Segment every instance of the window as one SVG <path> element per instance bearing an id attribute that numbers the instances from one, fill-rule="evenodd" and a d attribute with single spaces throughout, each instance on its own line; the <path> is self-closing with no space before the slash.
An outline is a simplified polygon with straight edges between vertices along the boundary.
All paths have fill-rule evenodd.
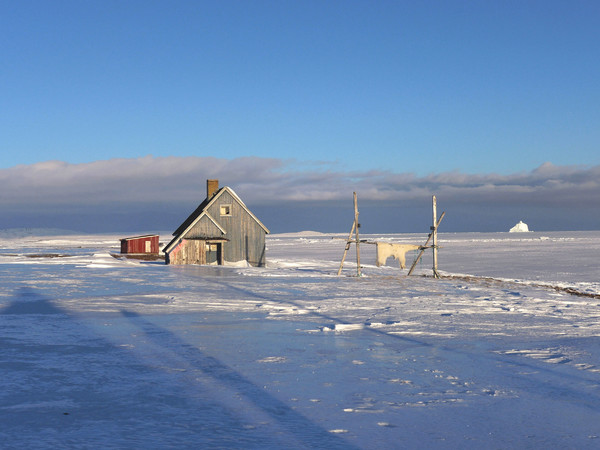
<path id="1" fill-rule="evenodd" d="M 225 204 L 227 205 L 221 205 L 220 208 L 220 215 L 223 216 L 230 216 L 231 214 L 231 205 L 229 204 Z"/>

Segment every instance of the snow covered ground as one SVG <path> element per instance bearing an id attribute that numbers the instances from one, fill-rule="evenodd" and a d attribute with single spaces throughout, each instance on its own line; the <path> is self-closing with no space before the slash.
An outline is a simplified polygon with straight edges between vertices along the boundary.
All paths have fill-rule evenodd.
<path id="1" fill-rule="evenodd" d="M 350 251 L 341 277 L 336 276 L 345 242 L 330 235 L 307 233 L 268 236 L 267 267 L 166 266 L 162 263 L 116 258 L 120 235 L 50 235 L 0 231 L 0 437 L 3 448 L 549 448 L 600 448 L 600 232 L 440 233 L 440 279 L 431 278 L 431 255 L 418 264 L 417 276 L 407 277 L 392 259 L 385 267 L 375 267 L 375 245 L 361 244 L 362 277 L 356 278 L 355 251 Z M 415 234 L 363 235 L 367 239 L 421 245 L 427 236 Z M 412 263 L 415 253 L 407 253 L 407 265 Z"/>

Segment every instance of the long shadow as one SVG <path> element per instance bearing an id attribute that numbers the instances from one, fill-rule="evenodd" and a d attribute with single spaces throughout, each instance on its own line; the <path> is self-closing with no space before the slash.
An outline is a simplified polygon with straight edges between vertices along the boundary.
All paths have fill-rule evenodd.
<path id="1" fill-rule="evenodd" d="M 378 329 L 367 327 L 364 331 L 425 348 L 433 348 L 472 359 L 484 359 L 495 362 L 500 362 L 523 369 L 533 370 L 557 378 L 567 378 L 573 382 L 597 384 L 597 380 L 592 380 L 588 378 L 562 372 L 558 374 L 553 369 L 523 361 L 486 353 L 475 354 L 470 352 L 444 345 L 439 345 L 404 336 L 394 335 Z M 541 388 L 558 398 L 570 398 L 596 412 L 600 411 L 600 396 L 579 391 L 563 383 L 559 385 L 530 376 L 525 376 L 507 369 L 497 368 L 503 370 L 510 378 L 518 379 L 521 390 L 527 388 L 534 392 L 539 392 Z M 219 284 L 242 293 L 262 300 L 287 304 L 303 309 L 305 306 L 291 300 L 275 300 L 269 297 L 219 280 Z M 348 324 L 348 322 L 312 310 L 309 315 L 324 319 L 335 324 Z"/>
<path id="2" fill-rule="evenodd" d="M 272 436 L 261 429 L 248 429 L 235 411 L 213 398 L 210 392 L 199 392 L 201 400 L 188 398 L 180 392 L 172 377 L 125 349 L 118 347 L 35 289 L 24 287 L 15 290 L 10 302 L 0 306 L 0 368 L 2 372 L 0 403 L 1 435 L 5 446 L 9 441 L 14 448 L 59 448 L 69 442 L 75 448 L 208 448 L 275 447 L 285 442 L 285 436 Z M 353 448 L 351 444 L 319 427 L 263 391 L 229 367 L 191 347 L 171 333 L 152 324 L 136 314 L 124 311 L 123 315 L 147 332 L 160 346 L 168 345 L 170 351 L 180 354 L 219 381 L 239 390 L 289 431 L 292 447 Z"/>
<path id="3" fill-rule="evenodd" d="M 21 314 L 66 314 L 66 312 L 56 306 L 49 300 L 34 290 L 28 287 L 22 287 L 17 289 L 17 292 L 14 294 L 13 299 L 8 305 L 0 310 L 0 314 L 8 315 Z"/>
<path id="4" fill-rule="evenodd" d="M 301 443 L 312 448 L 338 448 L 351 449 L 356 447 L 338 436 L 324 429 L 313 422 L 261 388 L 235 370 L 214 357 L 206 354 L 199 349 L 188 344 L 172 332 L 145 319 L 140 314 L 122 309 L 122 314 L 145 332 L 148 338 L 161 347 L 166 347 L 172 352 L 188 361 L 194 368 L 199 369 L 206 375 L 230 389 L 240 394 L 265 413 L 297 439 Z"/>

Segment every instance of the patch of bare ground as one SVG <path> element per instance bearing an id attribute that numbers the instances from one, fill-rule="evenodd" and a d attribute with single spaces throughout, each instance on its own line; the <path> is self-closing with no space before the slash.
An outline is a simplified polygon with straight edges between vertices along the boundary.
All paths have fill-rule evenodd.
<path id="1" fill-rule="evenodd" d="M 523 282 L 503 280 L 490 277 L 482 277 L 463 275 L 445 275 L 440 277 L 443 279 L 459 280 L 474 283 L 482 283 L 482 282 L 499 285 L 499 284 L 508 285 L 524 285 L 532 287 L 550 289 L 560 292 L 563 292 L 572 295 L 589 298 L 600 299 L 600 294 L 597 293 L 583 292 L 573 288 L 553 285 L 549 284 Z"/>
<path id="2" fill-rule="evenodd" d="M 61 258 L 72 257 L 73 255 L 64 254 L 52 253 L 41 253 L 37 254 L 28 254 L 24 255 L 25 257 L 30 258 Z"/>
<path id="3" fill-rule="evenodd" d="M 116 259 L 131 259 L 147 261 L 156 261 L 165 259 L 164 255 L 148 254 L 119 254 L 111 253 L 110 255 Z"/>

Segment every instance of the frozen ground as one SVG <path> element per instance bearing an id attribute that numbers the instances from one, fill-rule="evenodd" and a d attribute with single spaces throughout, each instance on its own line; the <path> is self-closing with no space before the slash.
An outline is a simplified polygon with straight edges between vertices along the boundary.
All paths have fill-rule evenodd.
<path id="1" fill-rule="evenodd" d="M 39 236 L 0 232 L 0 437 L 3 448 L 541 448 L 600 448 L 600 232 L 440 234 L 440 268 L 445 277 L 406 276 L 391 259 L 386 267 L 376 267 L 374 245 L 361 245 L 362 278 L 356 278 L 355 253 L 350 252 L 341 278 L 336 276 L 345 241 L 314 233 L 269 236 L 266 268 L 176 266 L 114 258 L 120 236 Z M 372 240 L 421 244 L 424 235 L 365 235 Z M 417 267 L 420 275 L 431 274 L 429 256 Z"/>

